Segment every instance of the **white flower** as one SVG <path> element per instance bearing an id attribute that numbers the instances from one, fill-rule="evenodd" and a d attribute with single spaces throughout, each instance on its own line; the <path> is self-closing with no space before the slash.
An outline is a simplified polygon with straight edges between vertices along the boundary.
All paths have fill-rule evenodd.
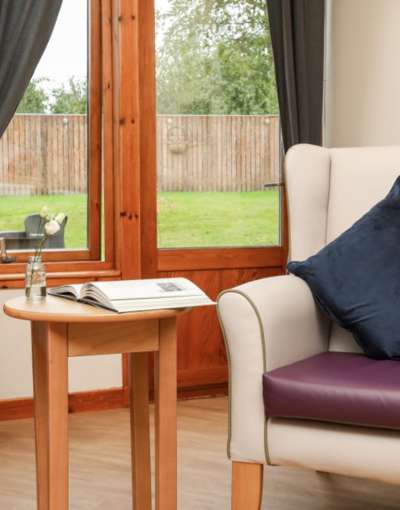
<path id="1" fill-rule="evenodd" d="M 40 212 L 40 217 L 44 219 L 49 219 L 50 214 L 49 214 L 50 212 L 47 206 L 43 206 Z"/>
<path id="2" fill-rule="evenodd" d="M 62 224 L 66 216 L 64 213 L 59 213 L 54 217 L 56 218 L 54 218 L 56 222 L 60 225 Z"/>
<path id="3" fill-rule="evenodd" d="M 51 236 L 55 234 L 60 231 L 60 226 L 58 222 L 55 220 L 51 220 L 45 224 L 44 228 L 46 235 Z"/>

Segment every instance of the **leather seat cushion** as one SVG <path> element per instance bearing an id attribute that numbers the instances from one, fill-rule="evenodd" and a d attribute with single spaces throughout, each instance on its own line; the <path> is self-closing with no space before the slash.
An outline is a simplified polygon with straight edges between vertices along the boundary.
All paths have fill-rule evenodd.
<path id="1" fill-rule="evenodd" d="M 360 425 L 374 427 L 400 429 L 400 361 L 388 360 L 373 360 L 361 354 L 332 352 L 326 352 L 274 370 L 263 375 L 264 404 L 266 417 L 295 418 Z"/>

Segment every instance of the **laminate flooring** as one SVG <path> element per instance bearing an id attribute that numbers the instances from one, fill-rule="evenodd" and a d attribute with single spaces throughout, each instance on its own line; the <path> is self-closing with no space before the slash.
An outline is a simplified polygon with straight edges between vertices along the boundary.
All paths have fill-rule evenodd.
<path id="1" fill-rule="evenodd" d="M 131 490 L 128 409 L 76 414 L 70 416 L 70 510 L 131 510 Z M 226 457 L 227 411 L 227 398 L 216 398 L 180 402 L 178 407 L 179 447 L 179 510 L 222 510 L 230 508 L 230 464 Z M 265 468 L 263 510 L 400 510 L 400 487 L 376 482 L 315 473 L 301 470 L 276 467 Z M 0 423 L 0 510 L 36 510 L 35 486 L 34 433 L 32 420 L 20 420 Z"/>

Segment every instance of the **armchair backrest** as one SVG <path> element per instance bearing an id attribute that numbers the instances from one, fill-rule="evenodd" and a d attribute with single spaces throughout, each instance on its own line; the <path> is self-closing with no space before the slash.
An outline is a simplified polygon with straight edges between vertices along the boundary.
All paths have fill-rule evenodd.
<path id="1" fill-rule="evenodd" d="M 400 173 L 400 146 L 388 147 L 346 148 L 332 149 L 303 144 L 293 147 L 288 151 L 285 162 L 285 178 L 287 190 L 289 225 L 290 260 L 302 260 L 317 252 L 327 243 L 334 239 L 349 227 L 375 204 L 385 196 Z M 360 351 L 350 334 L 334 324 L 331 331 L 330 349 L 341 351 Z"/>
<path id="2" fill-rule="evenodd" d="M 27 216 L 24 222 L 25 228 L 25 233 L 29 239 L 29 235 L 42 234 L 44 231 L 44 227 L 45 221 L 41 218 L 39 214 L 34 214 Z M 59 249 L 65 248 L 65 242 L 64 238 L 65 234 L 65 229 L 68 219 L 67 215 L 64 220 L 60 226 L 59 232 L 52 236 L 48 238 L 46 242 L 44 248 Z"/>

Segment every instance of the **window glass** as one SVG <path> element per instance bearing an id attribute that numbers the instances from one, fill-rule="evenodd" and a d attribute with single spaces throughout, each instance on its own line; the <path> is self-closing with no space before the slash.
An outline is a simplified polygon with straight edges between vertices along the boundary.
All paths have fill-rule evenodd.
<path id="1" fill-rule="evenodd" d="M 8 249 L 32 249 L 37 243 L 29 238 L 30 233 L 37 233 L 38 223 L 27 218 L 39 212 L 44 205 L 53 213 L 64 212 L 67 216 L 64 232 L 64 241 L 66 249 L 81 249 L 87 247 L 87 203 L 88 160 L 87 156 L 88 120 L 87 110 L 88 52 L 88 5 L 86 1 L 64 0 L 52 36 L 14 117 L 0 141 L 0 237 L 5 237 Z M 60 239 L 57 247 L 63 247 Z"/>
<path id="2" fill-rule="evenodd" d="M 279 244 L 279 136 L 278 108 L 266 0 L 157 0 L 156 34 L 157 62 L 158 241 L 159 248 L 186 247 L 250 246 L 274 245 Z"/>

